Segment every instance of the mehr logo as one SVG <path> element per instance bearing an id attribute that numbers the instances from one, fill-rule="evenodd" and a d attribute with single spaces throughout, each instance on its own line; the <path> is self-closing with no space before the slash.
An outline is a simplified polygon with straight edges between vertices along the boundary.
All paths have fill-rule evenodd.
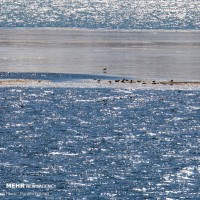
<path id="1" fill-rule="evenodd" d="M 51 189 L 56 187 L 55 185 L 51 184 L 33 184 L 35 183 L 31 184 L 17 183 L 6 183 L 6 188 L 11 189 L 25 189 L 23 188 L 32 189 L 38 188 L 42 189 L 40 188 L 45 189 Z"/>

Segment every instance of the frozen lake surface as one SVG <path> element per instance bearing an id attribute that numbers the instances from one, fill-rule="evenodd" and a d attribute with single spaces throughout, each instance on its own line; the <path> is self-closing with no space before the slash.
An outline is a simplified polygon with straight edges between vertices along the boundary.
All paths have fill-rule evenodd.
<path id="1" fill-rule="evenodd" d="M 60 199 L 107 199 L 199 199 L 199 176 L 200 172 L 199 163 L 199 136 L 200 128 L 199 124 L 200 110 L 200 91 L 191 89 L 169 89 L 152 89 L 100 88 L 88 88 L 36 87 L 0 87 L 0 110 L 1 114 L 0 123 L 0 159 L 1 195 L 3 199 Z M 31 184 L 53 184 L 55 188 L 45 189 L 11 189 L 5 188 L 6 183 L 14 183 Z"/>
<path id="2" fill-rule="evenodd" d="M 81 30 L 74 30 L 53 28 L 51 29 L 22 29 L 2 28 L 0 31 L 0 71 L 9 72 L 46 72 L 80 74 L 103 74 L 102 68 L 107 68 L 107 75 L 124 76 L 130 76 L 137 79 L 156 79 L 169 80 L 173 79 L 180 80 L 199 80 L 200 74 L 199 65 L 200 67 L 200 36 L 199 31 L 187 31 L 183 32 L 169 31 L 129 31 Z"/>

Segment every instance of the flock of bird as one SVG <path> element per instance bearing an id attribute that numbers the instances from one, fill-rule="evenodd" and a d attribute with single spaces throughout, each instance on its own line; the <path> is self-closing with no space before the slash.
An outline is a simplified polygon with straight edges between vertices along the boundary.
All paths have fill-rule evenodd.
<path id="1" fill-rule="evenodd" d="M 120 79 L 114 80 L 108 80 L 108 82 L 109 84 L 114 83 L 134 83 L 149 84 L 166 84 L 173 85 L 174 82 L 173 79 L 167 82 L 157 82 L 154 80 L 150 82 L 139 80 L 133 80 L 125 79 L 125 78 L 121 80 Z M 105 74 L 107 72 L 107 68 L 104 68 L 102 69 Z M 93 79 L 98 82 L 96 83 L 100 83 L 102 81 L 99 79 Z"/>
<path id="2" fill-rule="evenodd" d="M 172 79 L 170 82 L 158 82 L 154 81 L 154 80 L 150 82 L 148 81 L 136 80 L 122 79 L 121 80 L 119 79 L 115 80 L 110 80 L 106 81 L 110 84 L 113 83 L 134 83 L 149 84 L 166 84 L 173 85 L 174 83 Z M 99 83 L 103 81 L 100 79 L 92 79 L 98 82 L 96 83 Z"/>

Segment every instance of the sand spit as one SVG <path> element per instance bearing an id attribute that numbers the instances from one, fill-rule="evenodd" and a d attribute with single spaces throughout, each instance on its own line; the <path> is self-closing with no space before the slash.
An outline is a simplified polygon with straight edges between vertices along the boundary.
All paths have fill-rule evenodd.
<path id="1" fill-rule="evenodd" d="M 41 85 L 45 83 L 49 83 L 51 81 L 45 80 L 39 80 L 23 79 L 1 79 L 0 82 L 0 86 L 22 86 L 37 85 Z"/>
<path id="2" fill-rule="evenodd" d="M 0 87 L 60 87 L 89 88 L 102 88 L 106 87 L 111 88 L 109 87 L 118 88 L 148 88 L 148 87 L 152 88 L 157 89 L 165 87 L 170 88 L 179 87 L 186 88 L 196 88 L 196 89 L 200 87 L 200 81 L 176 81 L 172 80 L 168 81 L 156 81 L 142 80 L 120 79 L 72 79 L 57 81 L 52 80 L 32 79 L 20 79 L 14 78 L 16 79 L 0 79 Z"/>
<path id="3" fill-rule="evenodd" d="M 126 84 L 124 83 L 129 84 L 127 83 L 132 84 L 141 84 L 146 85 L 144 84 L 152 85 L 150 84 L 154 85 L 158 85 L 156 84 L 161 85 L 200 85 L 200 82 L 198 81 L 172 81 L 174 80 L 168 81 L 152 81 L 136 80 L 123 79 L 121 80 L 108 80 L 108 81 L 97 79 L 99 80 L 93 79 L 98 83 L 102 83 L 106 84 L 104 83 L 113 84 Z"/>

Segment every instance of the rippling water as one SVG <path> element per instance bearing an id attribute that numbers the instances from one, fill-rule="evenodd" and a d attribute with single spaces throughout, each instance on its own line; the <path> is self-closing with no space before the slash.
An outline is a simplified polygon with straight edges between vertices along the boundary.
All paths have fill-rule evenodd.
<path id="1" fill-rule="evenodd" d="M 200 29 L 200 5 L 199 0 L 172 0 L 168 1 L 164 0 L 67 0 L 45 0 L 41 1 L 29 0 L 0 0 L 0 26 L 3 27 L 67 27 L 90 28 L 103 28 L 126 29 Z"/>
<path id="2" fill-rule="evenodd" d="M 96 88 L 91 89 L 83 88 L 71 88 L 8 87 L 0 89 L 0 145 L 0 166 L 1 188 L 0 194 L 2 199 L 60 199 L 107 199 L 199 199 L 199 175 L 200 171 L 199 164 L 199 138 L 200 94 L 199 90 L 147 90 Z M 22 190 L 24 193 L 33 191 L 33 189 L 9 189 L 5 188 L 6 183 L 14 183 L 54 184 L 56 188 L 50 189 L 35 189 L 34 191 L 42 193 L 38 196 L 29 194 L 25 197 L 19 195 Z"/>

